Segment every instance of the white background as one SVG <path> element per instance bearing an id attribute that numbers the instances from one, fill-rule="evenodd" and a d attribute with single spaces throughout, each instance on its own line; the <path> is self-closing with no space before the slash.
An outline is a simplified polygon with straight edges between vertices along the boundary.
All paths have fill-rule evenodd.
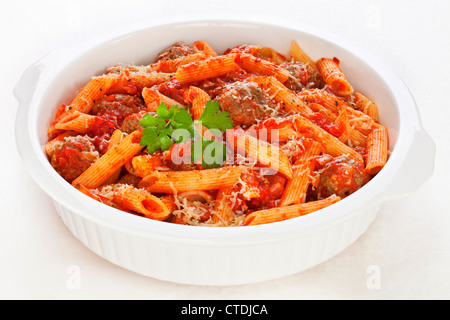
<path id="1" fill-rule="evenodd" d="M 450 149 L 450 104 L 450 2 L 446 0 L 413 1 L 399 0 L 334 1 L 330 0 L 224 1 L 135 1 L 48 1 L 3 0 L 0 15 L 0 28 L 2 47 L 0 51 L 1 128 L 0 247 L 0 298 L 5 299 L 450 299 L 450 195 L 448 186 Z M 237 11 L 247 14 L 281 18 L 313 25 L 337 34 L 370 51 L 399 75 L 411 90 L 419 106 L 424 126 L 437 144 L 435 174 L 412 196 L 386 203 L 369 229 L 353 244 L 337 256 L 309 270 L 281 279 L 248 285 L 224 287 L 202 287 L 175 284 L 144 277 L 122 269 L 102 259 L 83 246 L 66 228 L 58 217 L 50 199 L 31 179 L 22 165 L 14 140 L 15 115 L 18 104 L 13 95 L 13 89 L 25 68 L 46 53 L 70 41 L 85 41 L 97 34 L 143 19 L 159 19 L 176 15 L 223 13 L 230 15 Z M 380 271 L 380 288 L 367 286 L 372 265 Z M 67 283 L 74 266 L 80 273 L 80 287 L 75 289 Z"/>

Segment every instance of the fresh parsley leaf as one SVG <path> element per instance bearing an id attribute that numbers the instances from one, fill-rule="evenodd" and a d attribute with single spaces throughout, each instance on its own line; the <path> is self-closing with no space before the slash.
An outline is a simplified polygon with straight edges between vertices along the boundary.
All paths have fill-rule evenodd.
<path id="1" fill-rule="evenodd" d="M 139 122 L 144 128 L 153 127 L 157 128 L 156 127 L 160 128 L 165 127 L 166 123 L 163 119 L 156 117 L 155 117 L 150 114 L 145 114 L 141 120 Z"/>
<path id="2" fill-rule="evenodd" d="M 234 126 L 228 112 L 222 112 L 218 113 L 220 109 L 220 105 L 217 101 L 213 101 L 209 100 L 206 104 L 204 111 L 198 121 L 203 125 L 209 129 L 218 129 L 224 132 L 228 129 L 230 129 Z"/>
<path id="3" fill-rule="evenodd" d="M 185 125 L 193 125 L 194 123 L 194 122 L 191 116 L 187 110 L 183 108 L 180 108 L 176 114 L 174 116 L 174 121 L 176 121 L 178 123 Z"/>
<path id="4" fill-rule="evenodd" d="M 215 137 L 219 136 L 225 131 L 233 127 L 232 121 L 227 112 L 220 112 L 220 106 L 218 102 L 214 101 L 208 101 L 204 111 L 199 120 L 194 121 L 189 112 L 185 109 L 176 105 L 169 108 L 162 102 L 156 109 L 156 116 L 147 113 L 139 122 L 144 128 L 140 144 L 147 147 L 147 151 L 151 154 L 160 149 L 163 151 L 167 150 L 175 143 L 186 143 L 192 139 L 191 150 L 191 156 L 194 163 L 202 163 L 202 166 L 208 168 L 217 168 L 225 161 L 226 155 L 226 145 L 219 141 L 202 138 L 196 126 L 197 124 L 201 124 L 210 130 Z M 185 128 L 185 132 L 175 130 Z"/>
<path id="5" fill-rule="evenodd" d="M 145 129 L 144 128 L 140 143 L 141 146 L 146 146 L 149 154 L 153 153 L 157 150 L 161 148 L 161 141 L 159 137 L 158 131 L 153 127 L 150 127 Z"/>
<path id="6" fill-rule="evenodd" d="M 174 143 L 170 137 L 166 134 L 161 134 L 163 135 L 160 135 L 161 150 L 164 151 L 168 150 Z"/>

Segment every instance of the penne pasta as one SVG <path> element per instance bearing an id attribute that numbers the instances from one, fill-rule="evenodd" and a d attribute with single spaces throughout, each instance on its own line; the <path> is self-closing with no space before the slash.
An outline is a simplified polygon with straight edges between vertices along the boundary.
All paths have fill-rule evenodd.
<path id="1" fill-rule="evenodd" d="M 135 155 L 142 150 L 143 146 L 140 145 L 140 138 L 142 134 L 142 131 L 135 131 L 127 136 L 115 146 L 110 149 L 76 179 L 71 184 L 75 186 L 79 184 L 83 185 L 88 188 L 96 188 L 100 186 Z"/>
<path id="2" fill-rule="evenodd" d="M 211 98 L 206 92 L 199 88 L 194 86 L 190 86 L 189 90 L 187 91 L 186 98 L 187 102 L 191 104 L 191 111 L 194 120 L 198 120 L 201 116 L 202 115 L 205 108 L 206 104 Z"/>
<path id="3" fill-rule="evenodd" d="M 161 221 L 167 219 L 171 212 L 164 202 L 159 198 L 142 189 L 139 189 L 128 185 L 120 184 L 118 185 L 108 185 L 100 188 L 99 193 L 110 200 L 112 204 L 121 210 L 139 213 L 150 219 Z"/>
<path id="4" fill-rule="evenodd" d="M 316 64 L 306 52 L 302 49 L 301 48 L 296 41 L 292 41 L 290 49 L 290 54 L 292 59 L 296 61 L 304 63 L 309 65 L 315 70 L 319 72 L 319 70 Z"/>
<path id="5" fill-rule="evenodd" d="M 96 102 L 97 101 L 106 94 L 109 89 L 115 85 L 118 81 L 118 77 L 115 75 L 105 75 L 103 76 L 95 77 L 90 80 L 81 90 L 75 98 L 70 104 L 70 107 L 73 109 L 83 113 L 88 113 Z"/>
<path id="6" fill-rule="evenodd" d="M 209 56 L 218 56 L 218 55 L 210 45 L 205 41 L 196 41 L 193 43 L 193 47 Z"/>
<path id="7" fill-rule="evenodd" d="M 306 200 L 306 194 L 308 187 L 310 183 L 310 177 L 314 169 L 315 165 L 314 156 L 319 155 L 323 150 L 321 145 L 317 142 L 313 141 L 313 142 L 308 144 L 302 155 L 296 162 L 294 166 L 293 173 L 293 179 L 288 181 L 281 199 L 280 206 L 285 206 L 293 204 L 304 203 Z"/>
<path id="8" fill-rule="evenodd" d="M 230 199 L 233 189 L 232 187 L 223 187 L 218 190 L 213 212 L 212 213 L 212 223 L 216 225 L 226 226 L 229 222 L 234 213 Z"/>
<path id="9" fill-rule="evenodd" d="M 386 127 L 379 125 L 373 128 L 372 132 L 368 135 L 367 144 L 367 151 L 366 170 L 372 175 L 377 173 L 383 168 L 387 161 L 388 157 L 388 150 L 389 144 L 388 135 L 388 131 Z"/>
<path id="10" fill-rule="evenodd" d="M 118 129 L 113 132 L 113 133 L 108 143 L 108 150 L 110 150 L 121 142 L 123 138 L 123 133 Z M 118 170 L 107 179 L 105 180 L 104 184 L 112 184 L 116 182 L 119 178 L 121 172 L 121 168 L 118 169 Z"/>
<path id="11" fill-rule="evenodd" d="M 370 117 L 377 123 L 379 123 L 379 117 L 378 106 L 372 101 L 359 92 L 355 92 L 355 101 L 356 109 L 357 109 Z"/>
<path id="12" fill-rule="evenodd" d="M 243 132 L 242 133 L 235 131 L 228 131 L 227 136 L 228 142 L 234 143 L 234 148 L 238 154 L 251 159 L 255 161 L 264 167 L 268 167 L 283 174 L 287 179 L 292 179 L 293 175 L 292 171 L 292 167 L 287 155 L 276 146 L 272 144 L 249 135 Z"/>
<path id="13" fill-rule="evenodd" d="M 208 56 L 203 52 L 199 52 L 175 59 L 171 60 L 166 60 L 164 59 L 159 61 L 157 66 L 156 71 L 168 73 L 172 73 L 176 72 L 179 66 L 194 62 L 200 60 L 204 59 Z"/>
<path id="14" fill-rule="evenodd" d="M 348 141 L 350 137 L 350 133 L 351 129 L 348 118 L 348 114 L 347 114 L 346 110 L 341 110 L 339 114 L 339 115 L 334 122 L 334 124 L 341 128 L 342 128 L 343 132 L 342 133 L 339 137 L 337 137 L 340 141 L 346 144 L 347 144 Z"/>
<path id="15" fill-rule="evenodd" d="M 323 145 L 325 152 L 333 156 L 347 155 L 351 158 L 359 162 L 364 162 L 362 155 L 339 140 L 324 130 L 307 119 L 300 116 L 301 115 L 296 115 L 295 118 L 297 130 L 303 130 L 310 131 L 313 138 Z"/>
<path id="16" fill-rule="evenodd" d="M 329 59 L 331 58 L 322 58 L 315 62 L 326 84 L 330 86 L 339 96 L 345 96 L 353 93 L 354 89 L 348 81 L 344 74 L 339 66 L 340 62 L 338 58 Z"/>
<path id="17" fill-rule="evenodd" d="M 348 115 L 350 125 L 355 129 L 361 132 L 362 134 L 367 135 L 370 131 L 372 127 L 375 123 L 373 119 L 367 115 L 358 110 L 353 109 L 346 103 L 339 98 L 325 91 L 314 89 L 310 90 L 305 90 L 299 94 L 299 97 L 310 105 L 314 103 L 315 104 L 319 104 L 328 110 L 336 115 L 337 117 L 342 109 L 345 109 Z"/>
<path id="18" fill-rule="evenodd" d="M 341 200 L 340 197 L 331 197 L 323 200 L 311 201 L 311 202 L 281 207 L 277 207 L 269 209 L 261 210 L 253 212 L 247 215 L 244 220 L 244 225 L 248 226 L 251 225 L 257 225 L 271 223 L 290 219 L 315 212 L 319 210 L 327 207 Z"/>
<path id="19" fill-rule="evenodd" d="M 239 65 L 235 64 L 236 55 L 232 54 L 227 54 L 229 55 L 224 55 L 207 58 L 207 59 L 183 65 L 178 68 L 175 74 L 176 79 L 181 83 L 184 84 L 202 80 L 223 75 L 232 71 L 239 69 Z"/>
<path id="20" fill-rule="evenodd" d="M 139 87 L 143 88 L 148 87 L 172 80 L 175 76 L 174 73 L 151 72 L 133 72 L 128 75 L 126 82 L 130 82 Z"/>
<path id="21" fill-rule="evenodd" d="M 272 76 L 276 78 L 279 82 L 285 82 L 289 78 L 290 74 L 288 70 L 279 66 L 274 63 L 267 60 L 262 59 L 249 54 L 239 54 L 235 62 L 245 70 L 254 74 L 258 74 L 266 76 Z"/>
<path id="22" fill-rule="evenodd" d="M 308 117 L 312 116 L 312 110 L 307 106 L 305 102 L 298 97 L 295 93 L 289 90 L 280 82 L 276 78 L 272 77 L 255 77 L 250 79 L 257 83 L 258 83 L 259 87 L 267 92 L 271 96 L 273 96 L 274 100 L 280 103 L 281 107 L 288 112 L 297 113 L 302 115 Z"/>
<path id="23" fill-rule="evenodd" d="M 133 173 L 134 174 L 140 177 L 144 177 L 155 172 L 158 168 L 162 166 L 162 159 L 160 155 L 158 154 L 154 155 L 150 155 L 146 154 L 147 155 L 142 155 L 136 156 L 131 160 L 131 164 Z"/>
<path id="24" fill-rule="evenodd" d="M 283 63 L 287 61 L 286 57 L 285 57 L 273 49 L 269 47 L 262 47 L 256 52 L 257 56 L 261 56 L 262 57 L 266 60 L 270 61 L 278 65 Z"/>
<path id="25" fill-rule="evenodd" d="M 168 171 L 154 172 L 144 177 L 140 182 L 138 186 L 145 189 L 150 192 L 174 194 L 194 190 L 211 190 L 218 189 L 222 187 L 232 187 L 239 179 L 242 169 L 234 166 L 230 166 L 214 169 L 184 171 Z"/>
<path id="26" fill-rule="evenodd" d="M 57 146 L 61 144 L 65 139 L 67 137 L 73 136 L 77 134 L 76 132 L 70 131 L 66 131 L 49 141 L 44 145 L 44 149 L 48 157 L 51 158 Z"/>
<path id="27" fill-rule="evenodd" d="M 156 112 L 157 107 L 162 103 L 163 103 L 168 107 L 170 107 L 176 105 L 180 105 L 178 102 L 160 93 L 159 91 L 152 89 L 145 87 L 147 88 L 143 88 L 142 92 L 142 96 L 147 107 L 147 111 L 152 112 Z"/>
<path id="28" fill-rule="evenodd" d="M 60 130 L 68 130 L 73 131 L 80 134 L 84 134 L 88 132 L 90 128 L 93 124 L 95 120 L 96 116 L 91 115 L 79 112 L 79 111 L 72 109 L 63 114 L 54 125 L 54 128 Z"/>
<path id="29" fill-rule="evenodd" d="M 127 69 L 118 76 L 116 74 L 117 80 L 110 88 L 107 94 L 124 91 L 128 92 L 132 86 L 131 92 L 137 91 L 141 92 L 143 88 L 150 87 L 172 80 L 175 76 L 174 73 L 166 73 L 154 71 L 148 72 L 139 71 L 135 72 L 129 72 Z"/>

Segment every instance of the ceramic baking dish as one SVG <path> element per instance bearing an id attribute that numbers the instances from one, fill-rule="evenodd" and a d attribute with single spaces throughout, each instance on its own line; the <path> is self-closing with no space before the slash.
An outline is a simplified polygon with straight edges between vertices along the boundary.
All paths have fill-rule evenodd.
<path id="1" fill-rule="evenodd" d="M 242 19 L 186 20 L 186 19 L 156 24 L 140 24 L 125 28 L 118 33 L 108 35 L 50 53 L 27 69 L 14 90 L 20 103 L 16 121 L 16 142 L 25 166 L 37 183 L 53 200 L 57 211 L 66 226 L 89 249 L 112 263 L 142 275 L 173 282 L 200 285 L 226 285 L 252 283 L 287 276 L 309 268 L 329 259 L 348 247 L 370 226 L 383 202 L 415 192 L 433 172 L 435 145 L 422 127 L 416 105 L 408 89 L 398 77 L 370 54 L 341 38 L 310 26 L 288 24 L 284 22 L 262 22 L 256 19 Z M 43 150 L 47 138 L 46 131 L 58 106 L 74 97 L 77 91 L 94 75 L 103 73 L 106 67 L 120 63 L 146 64 L 151 62 L 161 50 L 180 40 L 189 43 L 204 39 L 219 53 L 230 47 L 245 43 L 270 47 L 286 53 L 292 40 L 296 40 L 313 58 L 338 56 L 350 82 L 360 91 L 375 99 L 380 109 L 380 122 L 389 129 L 391 154 L 387 165 L 373 180 L 352 195 L 329 207 L 305 216 L 271 224 L 244 227 L 214 228 L 179 225 L 156 221 L 129 214 L 102 204 L 82 194 L 61 178 L 51 166 Z"/>

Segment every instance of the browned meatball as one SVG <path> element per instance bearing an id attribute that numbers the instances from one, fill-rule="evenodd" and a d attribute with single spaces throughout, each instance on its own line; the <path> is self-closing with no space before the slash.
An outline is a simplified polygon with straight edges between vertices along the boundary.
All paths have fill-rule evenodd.
<path id="1" fill-rule="evenodd" d="M 131 133 L 134 131 L 138 130 L 143 129 L 139 122 L 146 113 L 146 111 L 142 111 L 138 113 L 134 113 L 126 117 L 122 123 L 121 127 L 120 128 L 121 131 L 127 133 Z"/>
<path id="2" fill-rule="evenodd" d="M 356 191 L 363 186 L 369 181 L 370 177 L 365 171 L 363 164 L 347 157 L 330 158 L 330 157 L 322 163 L 318 165 L 317 171 L 320 175 L 320 179 L 318 187 L 313 192 L 316 199 L 326 198 L 332 195 L 340 196 L 341 198 L 345 198 Z"/>
<path id="3" fill-rule="evenodd" d="M 287 88 L 295 92 L 299 92 L 304 89 L 319 88 L 323 88 L 324 84 L 320 74 L 312 68 L 304 63 L 292 61 L 293 62 L 286 62 L 280 65 L 282 67 L 288 70 L 291 76 L 283 83 Z"/>
<path id="4" fill-rule="evenodd" d="M 217 96 L 215 100 L 219 102 L 222 110 L 229 113 L 234 125 L 246 129 L 257 123 L 257 122 L 278 114 L 277 110 L 278 106 L 274 104 L 266 93 L 260 89 L 255 82 L 239 81 L 225 87 L 223 92 Z"/>
<path id="5" fill-rule="evenodd" d="M 159 53 L 156 59 L 157 62 L 161 60 L 172 60 L 192 54 L 200 52 L 196 48 L 192 47 L 181 41 L 180 41 L 173 44 L 169 47 Z"/>
<path id="6" fill-rule="evenodd" d="M 99 157 L 99 154 L 96 150 L 94 145 L 88 137 L 83 136 L 67 137 L 55 150 L 50 160 L 51 164 L 62 177 L 69 182 L 73 181 L 92 165 Z"/>
<path id="7" fill-rule="evenodd" d="M 111 95 L 106 95 L 93 106 L 92 110 L 92 114 L 99 116 L 103 116 L 108 119 L 113 121 L 117 127 L 121 126 L 125 118 L 131 115 L 147 109 L 143 99 L 138 96 L 133 95 L 119 94 L 115 94 Z"/>

